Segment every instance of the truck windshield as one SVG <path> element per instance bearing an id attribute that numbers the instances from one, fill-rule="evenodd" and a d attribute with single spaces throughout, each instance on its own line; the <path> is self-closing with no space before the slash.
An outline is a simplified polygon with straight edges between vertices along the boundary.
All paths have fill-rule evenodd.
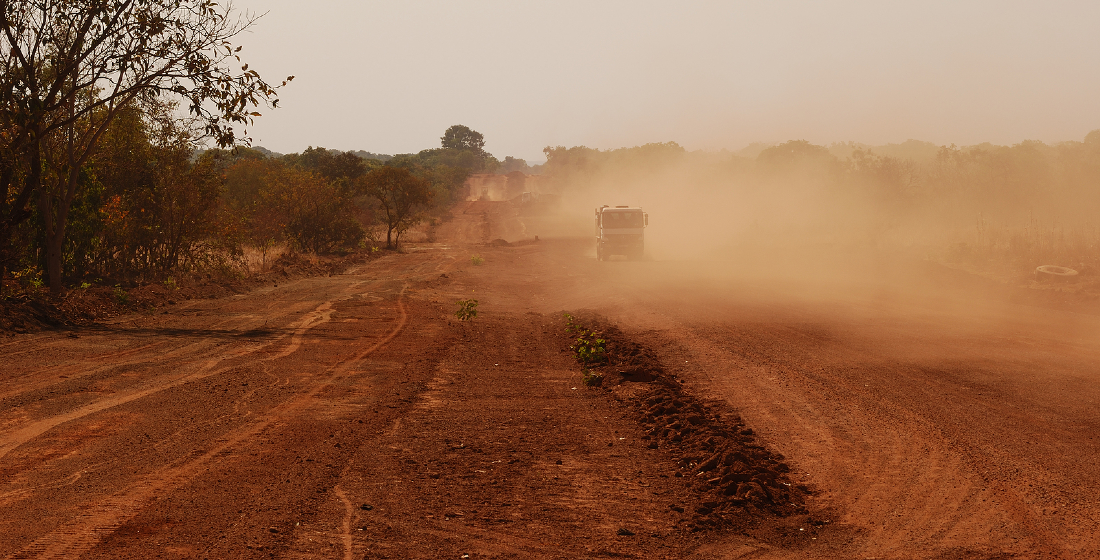
<path id="1" fill-rule="evenodd" d="M 602 213 L 603 217 L 603 228 L 644 228 L 643 213 L 639 211 L 627 212 L 622 212 L 606 211 Z"/>

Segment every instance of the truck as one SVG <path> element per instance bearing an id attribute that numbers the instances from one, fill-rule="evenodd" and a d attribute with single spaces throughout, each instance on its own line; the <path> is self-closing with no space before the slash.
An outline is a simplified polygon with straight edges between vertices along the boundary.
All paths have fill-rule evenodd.
<path id="1" fill-rule="evenodd" d="M 605 205 L 595 209 L 596 254 L 599 261 L 606 261 L 613 255 L 622 255 L 631 260 L 636 260 L 642 257 L 644 249 L 644 228 L 648 226 L 648 215 L 639 207 Z"/>

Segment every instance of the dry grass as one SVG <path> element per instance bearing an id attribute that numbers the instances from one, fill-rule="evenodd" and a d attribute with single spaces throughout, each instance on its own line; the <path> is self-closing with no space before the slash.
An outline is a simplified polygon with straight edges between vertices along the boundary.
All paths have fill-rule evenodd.
<path id="1" fill-rule="evenodd" d="M 260 248 L 248 246 L 244 246 L 241 261 L 245 274 L 250 275 L 267 271 L 270 267 L 277 259 L 288 251 L 287 245 L 277 245 L 267 248 L 266 252 Z"/>
<path id="2" fill-rule="evenodd" d="M 1091 280 L 1100 270 L 1100 225 L 1091 224 L 1070 226 L 1055 222 L 1045 223 L 1033 218 L 1021 226 L 1014 226 L 979 218 L 971 228 L 957 232 L 950 241 L 941 258 L 945 262 L 988 276 L 1016 283 L 1033 281 L 1036 267 L 1043 265 L 1054 265 L 1072 268 L 1081 273 L 1081 281 Z"/>

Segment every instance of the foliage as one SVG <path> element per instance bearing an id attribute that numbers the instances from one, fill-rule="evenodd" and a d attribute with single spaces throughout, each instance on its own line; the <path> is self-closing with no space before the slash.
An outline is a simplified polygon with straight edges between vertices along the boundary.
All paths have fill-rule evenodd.
<path id="1" fill-rule="evenodd" d="M 475 266 L 479 266 L 484 263 L 484 260 L 482 256 L 478 255 L 472 255 L 471 258 L 471 263 Z"/>
<path id="2" fill-rule="evenodd" d="M 378 219 L 387 224 L 387 245 L 396 247 L 404 233 L 429 212 L 464 197 L 463 186 L 470 173 L 499 163 L 482 149 L 484 138 L 472 130 L 456 136 L 456 147 L 439 148 L 393 158 L 365 152 L 341 152 L 314 146 L 286 156 L 258 148 L 195 150 L 198 139 L 206 133 L 203 118 L 179 119 L 177 104 L 156 96 L 139 96 L 114 109 L 109 119 L 92 111 L 81 126 L 107 123 L 86 146 L 93 147 L 87 158 L 73 166 L 64 134 L 87 133 L 92 129 L 64 130 L 42 140 L 37 152 L 17 154 L 11 140 L 11 107 L 0 106 L 0 149 L 0 170 L 10 185 L 26 185 L 31 169 L 40 169 L 37 205 L 28 206 L 29 219 L 8 223 L 5 270 L 0 270 L 0 280 L 11 270 L 22 270 L 9 285 L 32 288 L 41 284 L 44 272 L 84 286 L 93 281 L 160 281 L 173 290 L 178 277 L 194 271 L 240 274 L 232 268 L 245 261 L 246 250 L 258 252 L 265 267 L 269 250 L 300 250 L 320 253 L 359 249 L 379 250 L 368 228 Z M 19 205 L 19 192 L 8 192 L 0 210 L 8 211 Z M 81 100 L 107 110 L 97 93 Z M 60 238 L 59 251 L 49 248 Z M 28 154 L 39 158 L 34 166 Z"/>
<path id="3" fill-rule="evenodd" d="M 279 244 L 288 244 L 300 250 L 322 253 L 354 249 L 366 234 L 357 215 L 358 208 L 353 202 L 354 193 L 347 186 L 348 176 L 335 175 L 332 180 L 300 164 L 303 159 L 310 162 L 310 157 L 300 158 L 296 154 L 279 159 L 238 158 L 225 169 L 225 203 L 230 222 L 234 223 L 239 241 L 259 249 L 265 264 L 268 250 Z M 232 154 L 219 154 L 211 157 L 235 159 Z M 313 161 L 327 157 L 313 153 Z"/>
<path id="4" fill-rule="evenodd" d="M 437 184 L 445 185 L 450 192 L 454 193 L 470 173 L 493 173 L 500 167 L 500 161 L 484 150 L 484 138 L 482 134 L 463 125 L 455 125 L 448 128 L 441 140 L 441 148 L 424 150 L 414 155 L 410 154 L 396 157 L 392 162 L 396 165 L 409 168 L 415 173 Z M 439 177 L 428 177 L 412 167 L 436 170 L 443 170 Z M 457 177 L 462 170 L 466 173 Z"/>
<path id="5" fill-rule="evenodd" d="M 269 182 L 261 193 L 257 211 L 253 216 L 253 227 L 267 227 L 272 223 L 281 225 L 285 230 L 286 238 L 299 249 L 320 253 L 327 253 L 342 249 L 354 248 L 366 233 L 350 212 L 348 201 L 337 186 L 308 171 L 276 165 L 272 173 L 268 175 Z M 255 219 L 257 215 L 263 217 L 259 222 Z"/>
<path id="6" fill-rule="evenodd" d="M 309 147 L 300 154 L 288 154 L 281 159 L 286 163 L 313 172 L 335 186 L 343 193 L 350 193 L 353 183 L 370 170 L 381 165 L 377 160 L 368 160 L 360 157 L 351 152 L 341 152 L 318 147 Z"/>
<path id="7" fill-rule="evenodd" d="M 456 302 L 458 309 L 455 313 L 455 316 L 461 321 L 471 320 L 477 317 L 478 311 L 478 300 L 474 299 L 463 299 Z"/>
<path id="8" fill-rule="evenodd" d="M 463 125 L 453 125 L 446 130 L 441 140 L 442 147 L 446 149 L 467 150 L 480 153 L 484 153 L 484 149 L 485 140 L 482 134 Z"/>
<path id="9" fill-rule="evenodd" d="M 443 150 L 424 150 L 418 154 L 398 156 L 389 161 L 388 165 L 405 169 L 414 175 L 428 182 L 433 193 L 433 208 L 442 210 L 448 207 L 454 202 L 465 198 L 464 188 L 466 180 L 473 171 L 481 165 L 480 160 L 473 158 L 468 161 L 457 161 Z M 462 167 L 469 163 L 473 168 Z"/>
<path id="10" fill-rule="evenodd" d="M 574 186 L 581 188 L 590 188 L 595 180 L 607 170 L 613 169 L 625 172 L 624 180 L 631 181 L 633 177 L 638 177 L 650 174 L 656 169 L 677 164 L 685 158 L 685 150 L 675 142 L 645 144 L 637 147 L 603 151 L 582 146 L 568 148 L 561 146 L 543 148 L 548 161 L 543 165 L 543 174 L 548 176 L 552 184 L 557 185 L 559 189 Z"/>
<path id="11" fill-rule="evenodd" d="M 575 359 L 584 366 L 599 365 L 607 362 L 607 341 L 601 337 L 595 332 L 577 323 L 571 314 L 565 313 L 566 325 L 566 331 L 576 336 L 570 348 L 574 353 Z"/>
<path id="12" fill-rule="evenodd" d="M 232 145 L 238 136 L 233 126 L 251 124 L 259 104 L 277 105 L 275 89 L 245 64 L 238 69 L 240 47 L 233 49 L 230 40 L 250 26 L 253 20 L 236 18 L 230 9 L 205 0 L 104 2 L 47 0 L 32 2 L 26 0 L 0 3 L 0 147 L 0 266 L 0 273 L 15 260 L 16 228 L 31 217 L 30 202 L 37 198 L 38 227 L 44 241 L 49 285 L 54 292 L 61 291 L 62 255 L 72 202 L 91 184 L 86 167 L 113 121 L 128 108 L 157 101 L 161 95 L 183 100 L 205 134 L 223 145 Z"/>
<path id="13" fill-rule="evenodd" d="M 387 226 L 387 248 L 396 247 L 402 234 L 422 219 L 422 214 L 432 203 L 434 195 L 429 182 L 416 176 L 407 169 L 390 165 L 386 165 L 375 169 L 363 176 L 357 185 L 358 191 L 378 201 Z"/>
<path id="14" fill-rule="evenodd" d="M 507 155 L 501 163 L 497 172 L 503 174 L 510 174 L 514 172 L 519 172 L 523 174 L 530 174 L 532 170 L 525 160 L 512 157 Z"/>
<path id="15" fill-rule="evenodd" d="M 188 131 L 171 117 L 172 106 L 164 104 L 149 104 L 143 109 L 129 107 L 122 111 L 105 132 L 94 155 L 83 167 L 80 178 L 85 187 L 74 193 L 67 217 L 59 264 L 69 277 L 100 276 L 158 276 L 171 269 L 193 266 L 207 249 L 206 243 L 215 230 L 220 180 L 215 171 L 207 166 L 192 164 Z M 56 209 L 56 199 L 48 209 L 38 208 L 33 225 L 41 226 Z M 50 236 L 42 227 L 39 239 Z"/>

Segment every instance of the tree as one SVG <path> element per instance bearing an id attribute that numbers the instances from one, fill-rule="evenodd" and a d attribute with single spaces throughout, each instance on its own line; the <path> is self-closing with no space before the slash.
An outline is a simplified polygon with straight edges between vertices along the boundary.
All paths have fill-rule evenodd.
<path id="1" fill-rule="evenodd" d="M 284 162 L 317 173 L 336 186 L 343 192 L 347 191 L 354 182 L 371 168 L 377 166 L 373 160 L 369 162 L 351 152 L 340 152 L 319 147 L 310 146 L 300 154 L 290 154 L 282 157 Z"/>
<path id="2" fill-rule="evenodd" d="M 396 248 L 401 235 L 410 227 L 421 220 L 421 212 L 430 206 L 435 196 L 428 181 L 417 177 L 407 169 L 387 165 L 373 170 L 364 175 L 360 183 L 361 192 L 378 200 L 387 221 L 387 248 Z"/>
<path id="3" fill-rule="evenodd" d="M 485 142 L 482 134 L 463 125 L 453 125 L 446 130 L 444 136 L 441 137 L 442 147 L 447 148 L 461 150 L 470 150 L 480 154 L 484 153 L 484 146 Z"/>
<path id="4" fill-rule="evenodd" d="M 510 156 L 506 156 L 504 160 L 501 164 L 498 173 L 507 174 L 518 171 L 525 174 L 529 174 L 531 170 L 530 167 L 525 160 Z"/>
<path id="5" fill-rule="evenodd" d="M 218 206 L 222 180 L 212 158 L 202 158 L 193 164 L 189 131 L 180 125 L 170 104 L 151 112 L 143 113 L 132 107 L 122 111 L 112 124 L 85 169 L 87 185 L 74 199 L 69 217 L 62 262 L 69 276 L 93 273 L 110 277 L 165 277 L 177 268 L 194 265 L 208 253 L 208 244 L 216 232 Z"/>
<path id="6" fill-rule="evenodd" d="M 260 103 L 277 107 L 276 89 L 245 64 L 235 69 L 241 47 L 233 48 L 231 40 L 254 23 L 254 18 L 235 18 L 231 7 L 204 0 L 17 0 L 0 2 L 0 210 L 0 262 L 5 268 L 13 258 L 11 240 L 14 229 L 31 215 L 29 204 L 36 196 L 43 221 L 50 289 L 61 292 L 61 253 L 69 211 L 79 189 L 83 188 L 82 170 L 109 127 L 123 109 L 167 95 L 183 99 L 206 134 L 222 146 L 232 145 L 238 139 L 234 125 L 250 125 Z"/>
<path id="7" fill-rule="evenodd" d="M 433 206 L 437 208 L 446 207 L 455 201 L 465 198 L 465 183 L 471 172 L 469 168 L 460 166 L 445 158 L 440 158 L 436 152 L 455 152 L 455 150 L 434 149 L 436 150 L 426 150 L 414 155 L 403 155 L 393 158 L 388 165 L 405 169 L 417 177 L 428 181 L 434 193 L 433 198 Z"/>
<path id="8" fill-rule="evenodd" d="M 364 231 L 351 212 L 352 204 L 346 197 L 342 196 L 337 186 L 315 173 L 297 168 L 277 164 L 266 177 L 267 183 L 262 191 L 258 212 L 254 215 L 253 226 L 265 227 L 262 222 L 276 221 L 285 227 L 285 235 L 299 249 L 321 254 L 353 247 L 364 237 Z"/>

